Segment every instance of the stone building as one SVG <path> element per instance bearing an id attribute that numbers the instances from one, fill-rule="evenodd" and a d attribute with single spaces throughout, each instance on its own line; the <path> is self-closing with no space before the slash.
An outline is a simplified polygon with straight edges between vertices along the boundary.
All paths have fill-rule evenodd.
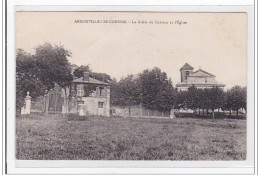
<path id="1" fill-rule="evenodd" d="M 109 117 L 110 115 L 110 84 L 95 79 L 90 77 L 88 72 L 84 72 L 84 76 L 80 78 L 76 79 L 75 79 L 68 85 L 64 88 L 62 90 L 62 96 L 63 96 L 65 100 L 63 104 L 62 113 L 75 113 L 79 112 L 79 104 L 83 104 L 83 110 L 85 115 L 92 115 L 105 116 Z"/>
<path id="2" fill-rule="evenodd" d="M 225 86 L 225 85 L 216 81 L 215 78 L 216 76 L 201 69 L 198 70 L 194 72 L 193 70 L 194 68 L 187 63 L 180 69 L 181 81 L 181 82 L 177 84 L 176 85 L 177 89 L 180 90 L 187 90 L 189 87 L 194 86 L 197 88 L 207 88 L 218 87 L 223 89 Z"/>

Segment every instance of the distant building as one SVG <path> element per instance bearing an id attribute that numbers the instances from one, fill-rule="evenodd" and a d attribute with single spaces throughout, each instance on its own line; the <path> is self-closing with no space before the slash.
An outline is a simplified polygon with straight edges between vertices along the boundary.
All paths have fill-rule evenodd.
<path id="1" fill-rule="evenodd" d="M 181 82 L 177 84 L 176 85 L 177 89 L 180 90 L 187 90 L 189 87 L 194 86 L 197 88 L 202 88 L 202 89 L 206 88 L 210 88 L 215 87 L 224 88 L 225 86 L 225 85 L 216 81 L 215 78 L 216 76 L 205 71 L 201 69 L 198 70 L 194 72 L 193 71 L 194 68 L 187 63 L 180 69 L 181 78 Z"/>

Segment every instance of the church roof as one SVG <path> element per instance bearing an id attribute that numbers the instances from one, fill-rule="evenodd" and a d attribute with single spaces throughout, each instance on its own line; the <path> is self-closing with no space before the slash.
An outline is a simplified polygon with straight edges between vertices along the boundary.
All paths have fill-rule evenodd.
<path id="1" fill-rule="evenodd" d="M 216 77 L 216 76 L 205 71 L 201 69 L 198 70 L 187 76 L 192 77 Z"/>
<path id="2" fill-rule="evenodd" d="M 184 70 L 195 69 L 187 63 L 184 64 L 184 65 L 180 70 L 186 69 Z"/>
<path id="3" fill-rule="evenodd" d="M 89 81 L 83 81 L 83 77 L 77 79 L 75 79 L 71 82 L 82 83 L 96 84 L 109 85 L 109 84 L 98 80 L 93 78 L 89 77 Z"/>

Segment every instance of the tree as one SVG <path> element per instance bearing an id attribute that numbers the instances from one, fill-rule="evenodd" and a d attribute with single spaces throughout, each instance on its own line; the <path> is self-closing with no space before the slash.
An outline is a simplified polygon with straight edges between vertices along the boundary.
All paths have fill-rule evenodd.
<path id="1" fill-rule="evenodd" d="M 242 108 L 244 108 L 246 112 L 247 110 L 247 87 L 243 87 L 241 91 L 242 101 L 242 106 L 241 104 Z"/>
<path id="2" fill-rule="evenodd" d="M 204 91 L 203 89 L 197 89 L 196 93 L 197 99 L 197 106 L 199 109 L 199 116 L 200 114 L 200 110 L 203 109 L 203 116 L 204 114 L 204 109 L 205 105 L 203 100 L 204 98 L 204 93 L 203 95 Z"/>
<path id="3" fill-rule="evenodd" d="M 141 89 L 138 83 L 138 82 L 137 78 L 133 75 L 128 75 L 127 77 L 123 78 L 118 82 L 117 91 L 118 93 L 117 98 L 118 98 L 116 103 L 121 104 L 121 106 L 128 106 L 129 110 L 129 115 L 131 115 L 131 106 L 140 104 L 141 100 L 140 93 L 141 93 Z"/>
<path id="4" fill-rule="evenodd" d="M 228 90 L 224 93 L 224 103 L 221 108 L 222 110 L 226 111 L 226 110 L 230 111 L 230 117 L 232 114 L 232 103 L 231 96 L 231 92 L 232 91 Z"/>
<path id="5" fill-rule="evenodd" d="M 24 99 L 26 95 L 27 91 L 29 91 L 32 98 L 32 99 L 36 99 L 39 96 L 44 94 L 45 89 L 47 89 L 47 88 L 42 82 L 39 78 L 39 74 L 38 70 L 36 66 L 36 61 L 31 54 L 28 53 L 21 49 L 17 49 L 16 54 L 16 109 L 19 111 L 24 104 Z"/>
<path id="6" fill-rule="evenodd" d="M 90 77 L 94 78 L 101 81 L 109 83 L 113 80 L 111 78 L 108 74 L 104 73 L 100 73 L 94 72 L 91 70 L 89 65 L 83 65 L 81 66 L 80 66 L 74 70 L 73 75 L 78 78 L 83 77 L 83 72 L 88 72 L 90 73 Z"/>
<path id="7" fill-rule="evenodd" d="M 62 86 L 66 83 L 71 81 L 72 79 L 70 64 L 67 58 L 72 54 L 61 46 L 53 45 L 46 43 L 35 48 L 35 54 L 29 54 L 25 52 L 25 51 L 21 49 L 17 49 L 16 54 L 16 106 L 18 110 L 23 104 L 23 100 L 28 90 L 30 92 L 30 96 L 34 99 L 44 94 L 45 90 L 48 90 L 54 87 L 55 83 Z"/>
<path id="8" fill-rule="evenodd" d="M 198 107 L 199 109 L 199 103 L 198 90 L 199 89 L 195 88 L 195 86 L 190 86 L 192 87 L 188 88 L 187 95 L 187 106 L 188 108 L 193 110 L 194 112 Z"/>
<path id="9" fill-rule="evenodd" d="M 177 94 L 176 90 L 173 88 L 172 84 L 171 79 L 168 79 L 166 73 L 161 71 L 159 68 L 154 68 L 151 70 L 147 69 L 140 73 L 136 75 L 128 75 L 127 77 L 123 78 L 118 82 L 115 80 L 111 81 L 111 104 L 123 106 L 129 106 L 129 110 L 132 105 L 141 105 L 147 109 L 164 111 L 165 110 L 169 110 L 173 108 L 174 104 Z"/>
<path id="10" fill-rule="evenodd" d="M 179 109 L 183 108 L 186 109 L 187 107 L 187 95 L 188 91 L 177 91 L 177 94 L 175 100 L 175 109 Z"/>
<path id="11" fill-rule="evenodd" d="M 78 67 L 73 71 L 73 75 L 78 78 L 83 77 L 83 72 L 90 72 L 88 73 L 92 72 L 89 65 L 82 65 Z"/>
<path id="12" fill-rule="evenodd" d="M 238 116 L 238 110 L 242 108 L 245 108 L 246 110 L 246 88 L 242 88 L 241 86 L 235 86 L 230 89 L 230 98 L 228 99 L 230 104 L 231 104 L 231 109 L 236 111 L 236 115 Z"/>
<path id="13" fill-rule="evenodd" d="M 224 102 L 224 94 L 223 90 L 217 87 L 213 87 L 215 88 L 210 88 L 209 91 L 209 107 L 212 111 L 213 119 L 214 117 L 214 110 L 217 109 L 221 108 Z"/>
<path id="14" fill-rule="evenodd" d="M 120 87 L 116 79 L 114 78 L 110 83 L 110 99 L 111 105 L 121 105 L 121 97 L 119 91 L 120 93 Z"/>
<path id="15" fill-rule="evenodd" d="M 70 82 L 73 78 L 71 74 L 71 68 L 68 59 L 71 55 L 71 53 L 62 46 L 54 45 L 53 47 L 50 43 L 46 43 L 44 44 L 39 46 L 35 48 L 35 53 L 34 57 L 36 61 L 37 66 L 39 73 L 39 77 L 40 79 L 47 87 L 49 89 L 53 88 L 55 83 L 59 84 L 58 85 L 62 86 L 66 83 Z"/>
<path id="16" fill-rule="evenodd" d="M 175 93 L 176 92 L 173 87 L 172 84 L 171 80 L 167 78 L 167 74 L 166 73 L 161 71 L 159 68 L 156 67 L 151 70 L 147 69 L 143 71 L 143 72 L 139 74 L 139 83 L 141 87 L 141 98 L 142 104 L 146 109 L 159 110 L 163 111 L 164 110 L 170 110 L 173 106 L 174 105 Z"/>
<path id="17" fill-rule="evenodd" d="M 201 101 L 202 106 L 203 110 L 203 114 L 204 116 L 204 111 L 206 108 L 207 116 L 208 118 L 208 110 L 210 109 L 211 105 L 210 106 L 211 101 L 210 94 L 210 89 L 206 88 L 204 89 L 203 90 Z"/>

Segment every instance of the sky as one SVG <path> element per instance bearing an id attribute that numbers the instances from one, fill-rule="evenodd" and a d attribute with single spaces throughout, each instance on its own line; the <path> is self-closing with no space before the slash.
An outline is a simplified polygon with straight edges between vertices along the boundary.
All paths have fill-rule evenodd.
<path id="1" fill-rule="evenodd" d="M 194 67 L 194 71 L 201 69 L 215 75 L 217 81 L 225 84 L 227 89 L 235 85 L 246 86 L 247 80 L 247 37 L 246 39 L 247 26 L 246 13 L 151 13 L 129 12 L 16 12 L 16 48 L 21 48 L 28 52 L 33 53 L 34 48 L 38 45 L 48 42 L 54 44 L 62 45 L 73 54 L 69 59 L 72 64 L 81 65 L 90 65 L 91 69 L 96 72 L 105 73 L 118 80 L 126 75 L 139 73 L 145 69 L 149 68 L 158 67 L 163 71 L 171 78 L 174 86 L 180 81 L 180 69 L 186 62 Z M 120 23 L 115 23 L 116 20 L 120 20 Z M 77 22 L 80 21 L 86 20 L 81 23 Z M 181 26 L 177 21 L 181 22 Z"/>

